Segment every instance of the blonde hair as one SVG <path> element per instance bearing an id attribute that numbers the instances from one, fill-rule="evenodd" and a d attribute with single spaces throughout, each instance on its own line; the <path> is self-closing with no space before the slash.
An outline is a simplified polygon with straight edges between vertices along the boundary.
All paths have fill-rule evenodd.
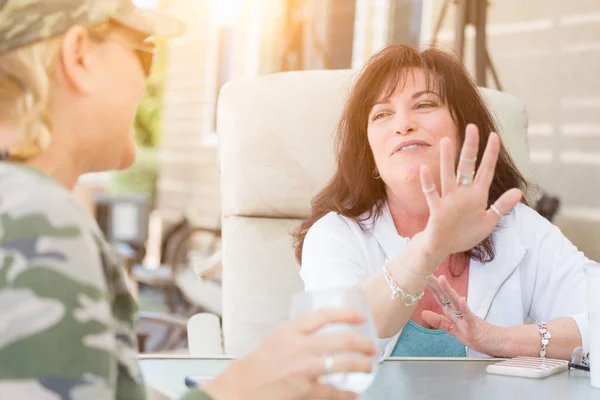
<path id="1" fill-rule="evenodd" d="M 0 144 L 0 155 L 4 152 L 9 160 L 23 161 L 35 156 L 48 147 L 51 141 L 51 126 L 49 108 L 51 77 L 57 62 L 64 35 L 61 35 L 0 55 L 0 123 L 5 122 L 16 127 L 15 137 L 8 140 L 12 147 L 3 149 Z M 113 27 L 113 23 L 108 22 L 89 28 L 89 36 L 96 41 L 101 42 L 105 40 Z"/>

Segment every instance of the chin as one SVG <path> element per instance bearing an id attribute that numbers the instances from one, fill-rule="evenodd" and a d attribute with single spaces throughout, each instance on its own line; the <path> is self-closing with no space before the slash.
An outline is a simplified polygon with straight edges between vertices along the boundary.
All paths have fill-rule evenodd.
<path id="1" fill-rule="evenodd" d="M 132 148 L 128 149 L 123 156 L 117 168 L 119 170 L 124 170 L 132 166 L 136 159 L 137 151 L 134 145 Z"/>
<path id="2" fill-rule="evenodd" d="M 394 171 L 395 176 L 393 180 L 400 182 L 407 183 L 420 182 L 420 167 L 418 166 L 402 169 L 399 171 Z"/>

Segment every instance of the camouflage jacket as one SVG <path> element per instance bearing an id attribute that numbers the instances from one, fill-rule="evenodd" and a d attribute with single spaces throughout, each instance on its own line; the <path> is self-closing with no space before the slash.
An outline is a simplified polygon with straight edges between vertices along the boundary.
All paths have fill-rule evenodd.
<path id="1" fill-rule="evenodd" d="M 58 399 L 67 400 L 144 399 L 146 395 L 136 356 L 135 316 L 136 304 L 126 286 L 120 263 L 91 216 L 72 194 L 50 178 L 32 169 L 0 162 L 0 399 Z M 188 393 L 186 399 L 208 399 L 200 391 Z"/>

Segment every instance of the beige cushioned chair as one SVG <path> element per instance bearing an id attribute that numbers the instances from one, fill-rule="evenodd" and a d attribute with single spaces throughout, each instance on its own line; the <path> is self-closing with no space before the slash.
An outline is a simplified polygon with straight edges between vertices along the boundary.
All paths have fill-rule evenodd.
<path id="1" fill-rule="evenodd" d="M 305 71 L 269 75 L 228 83 L 222 90 L 218 106 L 218 130 L 220 137 L 220 154 L 222 195 L 223 307 L 223 333 L 225 354 L 236 356 L 245 354 L 259 343 L 273 328 L 287 319 L 292 294 L 303 290 L 303 284 L 299 276 L 299 268 L 295 260 L 290 233 L 310 212 L 311 200 L 332 176 L 334 169 L 333 137 L 338 117 L 356 72 L 347 70 Z M 510 95 L 483 88 L 482 92 L 500 123 L 502 136 L 518 166 L 528 178 L 532 178 L 527 139 L 527 113 L 522 103 Z"/>

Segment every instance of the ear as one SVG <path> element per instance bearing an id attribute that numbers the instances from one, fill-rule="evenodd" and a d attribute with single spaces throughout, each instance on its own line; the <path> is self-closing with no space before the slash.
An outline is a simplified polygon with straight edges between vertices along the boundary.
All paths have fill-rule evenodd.
<path id="1" fill-rule="evenodd" d="M 65 80 L 76 91 L 81 94 L 86 95 L 90 94 L 93 86 L 92 73 L 92 52 L 94 44 L 85 28 L 81 26 L 74 26 L 65 34 L 60 52 L 60 63 Z"/>

